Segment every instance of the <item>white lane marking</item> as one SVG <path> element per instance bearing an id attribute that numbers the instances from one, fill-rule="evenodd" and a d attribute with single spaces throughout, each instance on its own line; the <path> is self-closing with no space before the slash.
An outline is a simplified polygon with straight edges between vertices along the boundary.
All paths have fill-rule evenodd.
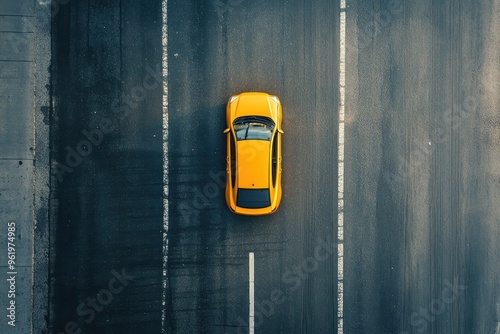
<path id="1" fill-rule="evenodd" d="M 167 330 L 166 327 L 166 303 L 168 278 L 167 274 L 168 256 L 168 219 L 169 215 L 168 204 L 168 196 L 169 192 L 168 185 L 168 47 L 167 10 L 167 0 L 162 0 L 162 66 L 163 88 L 162 113 L 163 114 L 162 125 L 163 159 L 163 260 L 162 283 L 162 333 L 165 334 Z"/>
<path id="2" fill-rule="evenodd" d="M 254 253 L 250 251 L 249 256 L 249 334 L 254 334 Z"/>
<path id="3" fill-rule="evenodd" d="M 338 115 L 339 119 L 338 138 L 338 227 L 337 235 L 338 245 L 338 272 L 337 291 L 338 295 L 337 300 L 337 321 L 338 325 L 337 330 L 337 334 L 343 334 L 344 325 L 343 321 L 344 301 L 343 289 L 344 273 L 343 269 L 344 265 L 344 181 L 344 127 L 345 105 L 345 74 L 346 52 L 346 0 L 341 0 L 340 5 L 340 36 L 339 82 L 339 88 L 340 102 Z"/>

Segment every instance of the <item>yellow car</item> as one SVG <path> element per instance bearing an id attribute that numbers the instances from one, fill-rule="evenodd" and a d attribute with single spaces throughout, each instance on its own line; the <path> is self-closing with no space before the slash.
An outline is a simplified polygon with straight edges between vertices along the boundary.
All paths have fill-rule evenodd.
<path id="1" fill-rule="evenodd" d="M 231 96 L 227 104 L 226 113 L 227 127 L 224 132 L 227 136 L 227 176 L 225 196 L 228 207 L 234 213 L 246 215 L 261 215 L 270 214 L 276 211 L 280 203 L 282 194 L 281 180 L 282 164 L 282 111 L 280 100 L 275 96 L 260 92 L 247 92 Z"/>

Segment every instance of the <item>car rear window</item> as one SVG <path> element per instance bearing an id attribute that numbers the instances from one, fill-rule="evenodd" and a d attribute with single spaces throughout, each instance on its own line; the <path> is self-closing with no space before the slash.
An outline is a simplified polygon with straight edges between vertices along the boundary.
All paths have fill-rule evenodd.
<path id="1" fill-rule="evenodd" d="M 239 188 L 237 195 L 237 206 L 244 208 L 262 208 L 270 206 L 270 198 L 269 189 L 251 189 Z"/>

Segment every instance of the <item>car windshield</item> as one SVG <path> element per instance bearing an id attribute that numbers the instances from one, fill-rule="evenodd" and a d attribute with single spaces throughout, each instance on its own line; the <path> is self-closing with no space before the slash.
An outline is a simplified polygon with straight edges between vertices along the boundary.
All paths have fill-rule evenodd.
<path id="1" fill-rule="evenodd" d="M 263 140 L 270 141 L 274 128 L 274 123 L 271 119 L 267 117 L 253 116 L 238 117 L 233 123 L 236 134 L 237 140 Z"/>

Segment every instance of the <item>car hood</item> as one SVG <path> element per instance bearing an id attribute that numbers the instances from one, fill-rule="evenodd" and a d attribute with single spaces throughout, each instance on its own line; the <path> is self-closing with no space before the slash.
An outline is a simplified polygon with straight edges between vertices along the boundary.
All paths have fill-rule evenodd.
<path id="1" fill-rule="evenodd" d="M 236 173 L 238 188 L 269 188 L 270 156 L 270 142 L 262 140 L 242 140 L 237 142 L 237 169 Z"/>
<path id="2" fill-rule="evenodd" d="M 249 94 L 241 95 L 236 102 L 236 111 L 233 118 L 244 116 L 265 116 L 275 120 L 277 115 L 276 116 L 274 110 L 278 111 L 276 102 L 271 99 L 267 94 L 256 93 L 254 94 Z"/>

